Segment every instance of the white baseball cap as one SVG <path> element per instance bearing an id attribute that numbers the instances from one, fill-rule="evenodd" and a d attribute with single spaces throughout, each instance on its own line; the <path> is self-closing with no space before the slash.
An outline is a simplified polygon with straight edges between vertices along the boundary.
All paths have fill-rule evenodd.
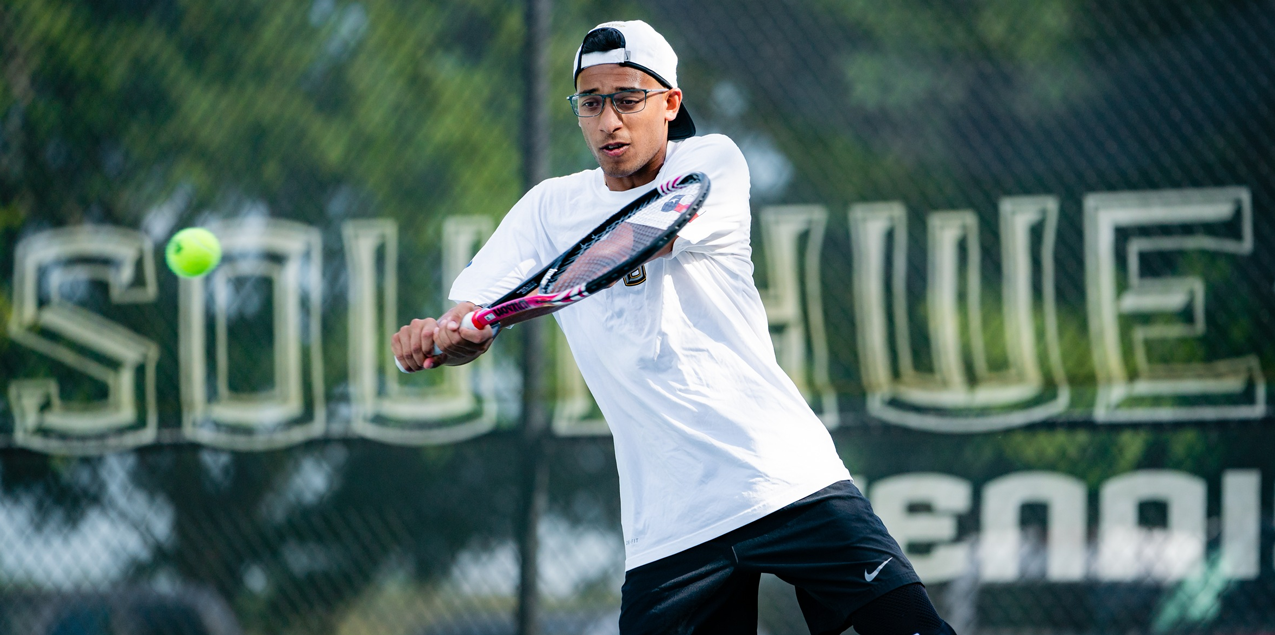
<path id="1" fill-rule="evenodd" d="M 676 71 L 678 58 L 666 39 L 647 23 L 639 20 L 606 22 L 591 29 L 585 38 L 585 43 L 590 43 L 590 50 L 586 51 L 584 42 L 578 50 L 573 61 L 573 81 L 577 79 L 582 69 L 601 64 L 617 64 L 638 69 L 650 75 L 667 88 L 678 88 Z M 695 134 L 695 126 L 683 101 L 679 113 L 669 125 L 669 140 L 689 138 Z"/>

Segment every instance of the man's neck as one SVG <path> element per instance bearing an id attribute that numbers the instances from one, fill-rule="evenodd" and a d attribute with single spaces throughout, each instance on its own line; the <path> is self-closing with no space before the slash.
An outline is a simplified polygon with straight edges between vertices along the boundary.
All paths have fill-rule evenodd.
<path id="1" fill-rule="evenodd" d="M 626 176 L 616 177 L 604 173 L 604 181 L 609 191 L 627 191 L 650 183 L 656 179 L 665 162 L 668 149 L 667 140 L 654 157 L 640 169 Z"/>

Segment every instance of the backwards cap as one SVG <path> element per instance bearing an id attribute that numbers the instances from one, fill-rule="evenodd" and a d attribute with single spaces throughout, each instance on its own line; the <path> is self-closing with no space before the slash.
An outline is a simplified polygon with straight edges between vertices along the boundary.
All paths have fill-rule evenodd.
<path id="1" fill-rule="evenodd" d="M 638 69 L 650 75 L 667 88 L 678 88 L 676 72 L 677 66 L 677 56 L 665 38 L 642 20 L 603 23 L 589 31 L 575 56 L 573 66 L 573 81 L 577 79 L 582 69 L 601 64 L 617 64 Z M 679 113 L 669 125 L 669 140 L 677 140 L 695 135 L 695 126 L 683 100 Z"/>

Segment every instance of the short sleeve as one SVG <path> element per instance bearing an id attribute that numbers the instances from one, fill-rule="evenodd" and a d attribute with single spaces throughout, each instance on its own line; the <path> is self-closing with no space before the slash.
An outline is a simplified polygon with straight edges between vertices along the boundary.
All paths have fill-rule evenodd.
<path id="1" fill-rule="evenodd" d="M 543 191 L 538 187 L 527 192 L 502 220 L 495 231 L 453 283 L 448 296 L 451 301 L 458 303 L 468 301 L 483 305 L 489 304 L 507 293 L 543 266 L 536 252 L 534 238 L 537 230 L 536 213 Z"/>
<path id="2" fill-rule="evenodd" d="M 722 135 L 707 135 L 691 146 L 692 140 L 686 141 L 670 162 L 674 174 L 682 174 L 698 171 L 708 175 L 710 182 L 710 192 L 698 215 L 680 231 L 673 247 L 673 257 L 685 251 L 704 253 L 730 254 L 737 253 L 748 254 L 751 217 L 749 202 L 750 178 L 747 164 L 742 153 L 730 139 Z"/>

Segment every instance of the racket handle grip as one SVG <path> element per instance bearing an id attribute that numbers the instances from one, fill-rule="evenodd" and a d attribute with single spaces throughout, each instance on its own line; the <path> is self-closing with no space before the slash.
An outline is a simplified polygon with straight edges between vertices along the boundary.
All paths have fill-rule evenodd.
<path id="1" fill-rule="evenodd" d="M 475 312 L 471 311 L 463 317 L 460 324 L 460 328 L 464 329 L 467 328 L 475 330 L 481 330 L 474 321 Z M 442 352 L 436 344 L 434 344 L 431 356 L 436 357 L 442 355 Z"/>

